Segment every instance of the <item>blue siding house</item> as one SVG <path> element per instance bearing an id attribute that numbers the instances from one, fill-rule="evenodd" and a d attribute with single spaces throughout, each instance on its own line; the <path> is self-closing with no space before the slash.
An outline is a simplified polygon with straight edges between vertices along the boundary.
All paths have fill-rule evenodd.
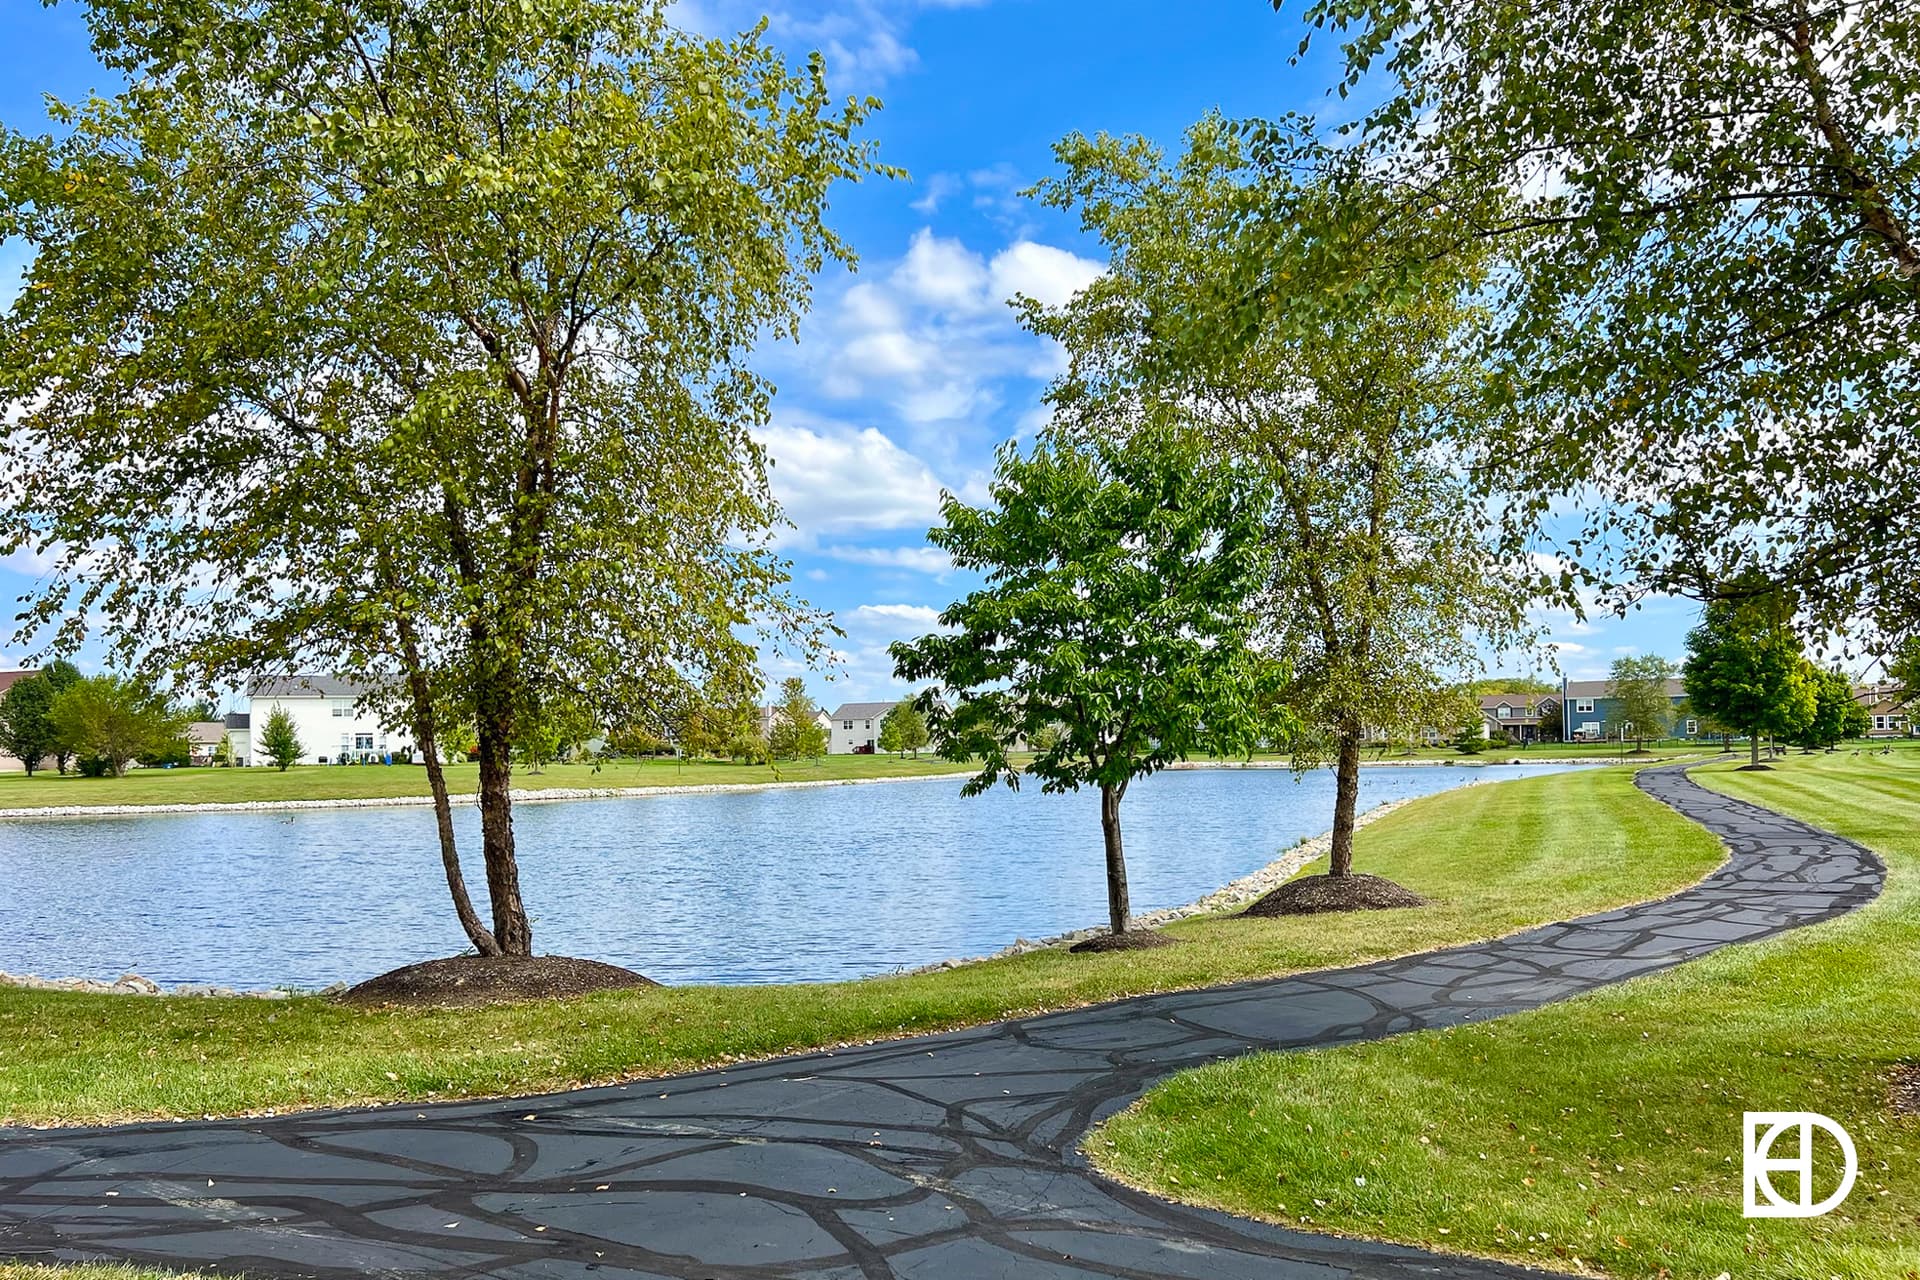
<path id="1" fill-rule="evenodd" d="M 1562 680 L 1563 730 L 1568 741 L 1595 741 L 1619 735 L 1622 717 L 1621 704 L 1613 695 L 1612 682 L 1607 680 Z M 1664 736 L 1691 739 L 1709 738 L 1698 719 L 1685 714 L 1686 697 L 1682 680 L 1675 678 L 1666 682 L 1669 699 L 1674 709 L 1671 728 Z M 1656 731 L 1650 731 L 1648 736 L 1662 736 Z"/>

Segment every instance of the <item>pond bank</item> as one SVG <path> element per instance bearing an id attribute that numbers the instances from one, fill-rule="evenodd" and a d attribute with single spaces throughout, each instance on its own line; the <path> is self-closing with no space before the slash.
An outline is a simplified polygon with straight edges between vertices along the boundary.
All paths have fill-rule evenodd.
<path id="1" fill-rule="evenodd" d="M 42 818 L 60 819 L 188 814 L 248 813 L 432 807 L 431 796 L 392 797 L 299 799 L 224 802 L 68 805 L 0 808 L 0 821 Z M 676 784 L 619 787 L 514 789 L 512 796 L 515 805 L 673 796 L 797 790 L 961 779 L 966 773 L 948 773 L 859 778 L 774 780 L 740 783 Z M 1458 760 L 1382 760 L 1365 762 L 1362 768 L 1481 768 L 1536 765 L 1595 765 L 1644 764 L 1650 761 L 1586 757 L 1556 757 L 1483 759 L 1464 757 Z M 1285 760 L 1185 761 L 1168 766 L 1168 771 L 1245 770 L 1292 770 Z M 454 807 L 470 807 L 478 801 L 475 795 L 457 794 L 451 797 Z"/>

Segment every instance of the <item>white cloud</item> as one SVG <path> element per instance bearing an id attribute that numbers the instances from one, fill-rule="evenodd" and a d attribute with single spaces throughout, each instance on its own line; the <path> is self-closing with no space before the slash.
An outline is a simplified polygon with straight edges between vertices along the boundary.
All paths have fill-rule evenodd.
<path id="1" fill-rule="evenodd" d="M 890 568 L 941 576 L 952 572 L 955 566 L 947 552 L 930 546 L 875 547 L 828 546 L 820 549 L 822 555 L 845 562 L 883 568 Z"/>
<path id="2" fill-rule="evenodd" d="M 892 273 L 892 283 L 911 299 L 940 309 L 957 310 L 975 310 L 983 306 L 990 277 L 986 264 L 960 241 L 936 236 L 931 229 L 922 227 L 914 236 L 907 253 Z"/>
<path id="3" fill-rule="evenodd" d="M 823 533 L 929 527 L 938 521 L 941 486 L 925 463 L 903 449 L 878 430 L 817 421 L 772 423 L 759 436 L 773 462 L 770 472 L 774 492 L 805 542 Z"/>
<path id="4" fill-rule="evenodd" d="M 1061 373 L 1065 362 L 1057 344 L 1025 332 L 1008 302 L 1018 293 L 1052 305 L 1062 303 L 1105 270 L 1101 264 L 1058 247 L 1022 238 L 989 255 L 924 227 L 913 235 L 905 253 L 872 277 L 851 284 L 810 318 L 799 346 L 808 380 L 824 394 L 844 401 L 874 396 L 903 421 L 918 427 L 982 422 L 1009 400 L 1030 401 L 1035 388 L 1002 384 L 1043 382 Z M 920 443 L 940 448 L 937 434 Z"/>
<path id="5" fill-rule="evenodd" d="M 904 604 L 869 604 L 859 606 L 852 612 L 850 620 L 858 624 L 876 624 L 890 631 L 900 632 L 903 627 L 911 634 L 922 634 L 938 625 L 939 611 L 927 606 Z"/>
<path id="6" fill-rule="evenodd" d="M 1102 265 L 1065 250 L 1022 239 L 997 254 L 990 265 L 991 288 L 1002 299 L 1020 295 L 1031 297 L 1049 306 L 1062 306 L 1104 272 Z"/>

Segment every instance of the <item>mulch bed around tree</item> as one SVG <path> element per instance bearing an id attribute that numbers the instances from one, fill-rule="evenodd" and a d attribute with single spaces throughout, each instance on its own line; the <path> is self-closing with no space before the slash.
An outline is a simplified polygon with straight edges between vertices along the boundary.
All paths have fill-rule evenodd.
<path id="1" fill-rule="evenodd" d="M 1122 934 L 1104 933 L 1074 944 L 1068 949 L 1073 953 L 1099 953 L 1151 949 L 1175 944 L 1175 940 L 1159 932 L 1150 930 L 1130 930 Z"/>
<path id="2" fill-rule="evenodd" d="M 1254 917 L 1261 917 L 1417 907 L 1427 905 L 1427 900 L 1388 879 L 1365 873 L 1352 873 L 1345 876 L 1314 875 L 1297 878 L 1273 890 L 1250 905 L 1242 914 Z"/>
<path id="3" fill-rule="evenodd" d="M 634 971 L 597 961 L 558 956 L 514 957 L 486 957 L 470 954 L 407 965 L 358 984 L 336 998 L 342 1003 L 365 1006 L 469 1006 L 570 997 L 611 990 L 659 986 L 656 982 Z"/>
<path id="4" fill-rule="evenodd" d="M 1911 1115 L 1920 1116 L 1920 1064 L 1908 1064 L 1896 1068 L 1893 1073 L 1889 1093 L 1891 1110 L 1897 1115 Z"/>

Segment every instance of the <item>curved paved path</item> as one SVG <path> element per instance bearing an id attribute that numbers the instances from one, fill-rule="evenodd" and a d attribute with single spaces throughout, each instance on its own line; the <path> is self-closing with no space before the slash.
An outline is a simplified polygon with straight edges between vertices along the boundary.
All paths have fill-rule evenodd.
<path id="1" fill-rule="evenodd" d="M 1091 1177 L 1074 1150 L 1080 1134 L 1169 1072 L 1256 1050 L 1351 1042 L 1517 1012 L 1851 910 L 1877 894 L 1884 869 L 1865 849 L 1782 816 L 1708 792 L 1671 767 L 1639 774 L 1643 789 L 1723 836 L 1733 851 L 1727 866 L 1676 897 L 1552 925 L 1493 942 L 1349 969 L 1127 1001 L 984 1028 L 657 1081 L 522 1100 L 106 1130 L 0 1134 L 0 1256 L 48 1259 L 113 1258 L 259 1274 L 322 1276 L 613 1277 L 852 1280 L 1262 1277 L 1280 1280 L 1518 1277 L 1518 1268 L 1291 1231 L 1163 1203 Z"/>

